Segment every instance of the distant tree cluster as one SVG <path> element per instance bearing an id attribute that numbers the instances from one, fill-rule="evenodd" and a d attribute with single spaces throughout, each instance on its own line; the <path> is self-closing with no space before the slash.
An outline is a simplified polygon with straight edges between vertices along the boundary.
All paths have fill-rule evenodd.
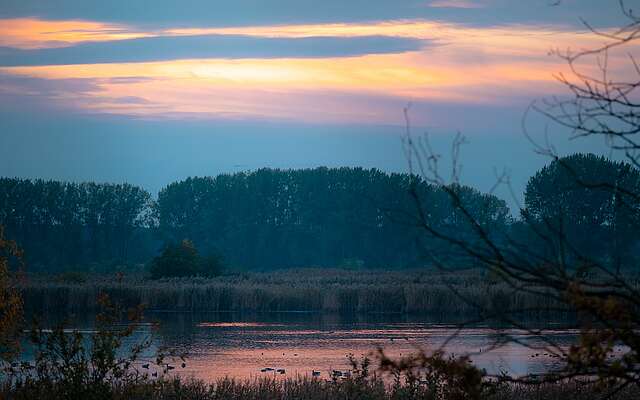
<path id="1" fill-rule="evenodd" d="M 414 245 L 419 236 L 412 219 L 415 214 L 415 204 L 409 196 L 408 189 L 415 184 L 426 199 L 430 218 L 442 226 L 462 234 L 472 228 L 456 212 L 454 206 L 440 188 L 429 185 L 408 174 L 387 174 L 375 169 L 349 168 L 316 168 L 299 170 L 260 169 L 254 172 L 203 178 L 191 178 L 170 185 L 160 192 L 158 201 L 159 230 L 166 240 L 175 242 L 181 238 L 190 238 L 200 250 L 222 251 L 226 260 L 232 264 L 252 268 L 265 268 L 303 266 L 332 266 L 393 267 L 419 265 L 421 256 Z M 500 229 L 506 227 L 509 221 L 509 211 L 505 202 L 492 195 L 483 194 L 472 188 L 459 186 L 457 190 L 482 223 Z"/>
<path id="2" fill-rule="evenodd" d="M 530 235 L 530 243 L 546 250 L 546 255 L 562 253 L 560 246 L 571 247 L 564 250 L 567 263 L 572 264 L 583 262 L 587 259 L 600 260 L 607 258 L 620 267 L 636 263 L 640 249 L 640 233 L 636 230 L 640 223 L 640 202 L 636 196 L 640 191 L 640 171 L 629 163 L 613 161 L 593 154 L 576 154 L 571 156 L 557 159 L 537 172 L 528 182 L 525 192 L 525 201 L 522 218 L 535 233 Z M 555 237 L 554 241 L 542 240 L 542 238 Z M 579 254 L 583 259 L 577 260 L 574 254 Z"/>
<path id="3" fill-rule="evenodd" d="M 485 241 L 477 236 L 478 226 L 498 243 L 513 234 L 534 246 L 553 246 L 540 240 L 530 227 L 562 230 L 573 244 L 594 257 L 619 257 L 622 265 L 638 248 L 640 234 L 633 229 L 640 218 L 640 202 L 620 194 L 613 196 L 609 186 L 637 193 L 640 186 L 640 173 L 632 165 L 591 155 L 578 154 L 554 161 L 531 177 L 525 192 L 525 207 L 519 220 L 512 219 L 505 201 L 461 184 L 435 185 L 409 174 L 388 174 L 375 169 L 351 168 L 323 168 L 295 170 L 261 169 L 256 171 L 188 179 L 170 184 L 159 193 L 157 203 L 144 189 L 126 184 L 66 183 L 40 180 L 0 179 L 0 223 L 6 227 L 7 236 L 23 244 L 29 265 L 48 269 L 75 266 L 85 268 L 92 263 L 147 263 L 165 246 L 164 254 L 154 261 L 156 276 L 214 275 L 202 269 L 204 260 L 180 262 L 182 273 L 162 261 L 188 255 L 184 243 L 205 255 L 220 254 L 228 265 L 252 269 L 265 269 L 308 266 L 358 268 L 425 266 L 424 251 L 444 257 L 457 257 L 459 267 L 473 266 L 473 262 L 453 253 L 457 246 L 442 238 L 451 236 L 479 247 Z M 437 235 L 424 235 L 415 216 L 419 214 Z M 419 203 L 411 197 L 412 189 L 419 195 Z M 219 262 L 214 262 L 211 271 L 219 270 Z"/>
<path id="4" fill-rule="evenodd" d="M 0 224 L 4 225 L 7 236 L 22 244 L 30 270 L 79 267 L 86 268 L 89 263 L 111 263 L 144 262 L 156 248 L 148 231 L 153 222 L 150 218 L 153 202 L 151 195 L 141 188 L 127 184 L 70 183 L 53 181 L 13 179 L 3 178 L 0 182 Z"/>

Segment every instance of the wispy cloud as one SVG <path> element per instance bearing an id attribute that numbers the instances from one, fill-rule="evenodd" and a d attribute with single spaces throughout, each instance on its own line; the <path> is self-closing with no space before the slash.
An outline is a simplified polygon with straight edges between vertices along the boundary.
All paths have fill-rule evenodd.
<path id="1" fill-rule="evenodd" d="M 478 0 L 436 0 L 428 2 L 428 7 L 439 8 L 459 8 L 464 9 L 483 8 L 484 4 L 479 3 Z"/>
<path id="2" fill-rule="evenodd" d="M 374 55 L 320 59 L 186 60 L 150 63 L 50 66 L 1 68 L 2 73 L 55 80 L 72 78 L 92 80 L 99 89 L 89 93 L 93 101 L 77 104 L 74 96 L 69 96 L 70 106 L 98 113 L 111 113 L 158 118 L 170 116 L 185 118 L 254 118 L 291 119 L 320 122 L 355 122 L 364 121 L 390 123 L 397 121 L 397 111 L 407 100 L 483 104 L 509 103 L 514 94 L 531 93 L 531 86 L 541 90 L 552 83 L 549 74 L 521 64 L 482 65 L 468 66 L 462 70 L 451 65 L 442 64 L 435 54 L 431 63 L 425 62 L 424 55 L 415 52 L 401 55 Z M 135 96 L 146 100 L 138 104 L 123 104 L 112 99 Z M 148 79 L 123 83 L 120 77 L 144 76 Z M 67 99 L 58 97 L 56 101 L 63 104 Z M 383 98 L 385 102 L 373 101 Z"/>
<path id="3" fill-rule="evenodd" d="M 123 25 L 91 21 L 65 20 L 43 20 L 35 18 L 16 18 L 14 19 L 0 19 L 0 46 L 27 49 L 49 48 L 56 47 L 64 47 L 79 43 L 90 42 L 120 40 L 154 36 L 151 32 L 137 32 Z"/>
<path id="4" fill-rule="evenodd" d="M 68 82 L 69 92 L 60 97 L 42 93 L 58 105 L 95 113 L 111 113 L 159 118 L 257 117 L 321 121 L 360 121 L 397 122 L 397 109 L 409 100 L 472 104 L 511 104 L 516 99 L 554 92 L 558 88 L 552 74 L 562 69 L 562 63 L 547 53 L 561 42 L 579 48 L 592 47 L 601 40 L 592 34 L 559 27 L 521 25 L 478 27 L 427 20 L 403 20 L 363 23 L 191 28 L 170 29 L 154 32 L 137 32 L 143 37 L 108 40 L 101 33 L 64 47 L 28 49 L 6 48 L 0 51 L 0 72 L 10 76 Z M 73 79 L 87 79 L 95 86 L 89 91 L 78 89 L 79 96 L 73 97 Z M 12 96 L 19 90 L 20 81 L 15 81 L 9 90 L 0 86 L 0 96 Z M 133 34 L 134 29 L 118 26 L 116 34 Z M 614 67 L 621 61 L 612 53 L 609 62 Z M 23 91 L 32 91 L 27 84 Z"/>

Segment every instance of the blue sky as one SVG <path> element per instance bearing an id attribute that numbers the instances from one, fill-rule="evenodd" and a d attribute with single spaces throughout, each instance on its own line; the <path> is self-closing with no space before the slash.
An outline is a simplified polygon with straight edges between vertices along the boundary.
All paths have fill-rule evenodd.
<path id="1" fill-rule="evenodd" d="M 624 21 L 616 1 L 566 0 L 555 7 L 550 0 L 512 1 L 507 0 L 305 1 L 298 0 L 186 1 L 55 1 L 5 0 L 0 8 L 0 175 L 70 180 L 125 181 L 144 186 L 154 193 L 174 179 L 265 167 L 294 168 L 343 165 L 373 167 L 391 171 L 407 170 L 400 142 L 404 129 L 403 108 L 410 102 L 414 134 L 428 132 L 446 160 L 451 139 L 459 131 L 470 141 L 463 150 L 463 181 L 486 191 L 494 185 L 496 170 L 509 169 L 516 194 L 522 191 L 528 177 L 548 160 L 534 153 L 522 130 L 524 112 L 533 100 L 567 92 L 552 76 L 567 67 L 548 51 L 557 48 L 583 49 L 599 45 L 603 40 L 585 30 L 582 19 L 603 30 L 618 26 Z M 566 133 L 537 116 L 525 122 L 532 133 L 549 136 L 561 152 L 605 150 L 599 141 L 568 142 Z M 610 62 L 615 67 L 619 61 L 614 54 Z M 510 197 L 504 188 L 499 195 Z"/>

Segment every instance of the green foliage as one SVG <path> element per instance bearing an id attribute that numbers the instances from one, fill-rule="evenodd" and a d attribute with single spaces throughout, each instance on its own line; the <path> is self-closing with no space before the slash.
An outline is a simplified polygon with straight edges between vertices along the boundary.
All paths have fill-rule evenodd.
<path id="1" fill-rule="evenodd" d="M 142 188 L 127 184 L 70 183 L 53 181 L 0 178 L 0 223 L 6 227 L 8 235 L 24 247 L 30 271 L 59 269 L 66 266 L 71 268 L 98 262 L 146 262 L 157 249 L 151 237 L 149 228 L 153 225 L 153 202 L 150 194 Z"/>
<path id="2" fill-rule="evenodd" d="M 637 197 L 640 192 L 640 171 L 631 164 L 613 161 L 603 157 L 590 154 L 575 154 L 571 156 L 557 159 L 537 172 L 528 182 L 525 193 L 525 207 L 523 215 L 540 233 L 530 235 L 534 239 L 538 236 L 558 237 L 555 241 L 544 243 L 531 243 L 541 247 L 562 245 L 585 257 L 601 260 L 605 257 L 628 263 L 633 261 L 630 254 L 640 242 L 640 234 L 636 228 L 640 223 L 640 202 Z M 560 250 L 551 248 L 548 253 L 556 253 Z"/>
<path id="3" fill-rule="evenodd" d="M 10 392 L 9 398 L 20 399 L 34 399 L 38 398 L 79 400 L 94 399 L 113 399 L 122 388 L 132 387 L 150 382 L 152 377 L 146 372 L 141 372 L 139 364 L 144 361 L 154 366 L 154 369 L 162 371 L 165 359 L 168 355 L 160 351 L 154 356 L 155 362 L 141 359 L 150 348 L 151 342 L 149 338 L 125 348 L 124 342 L 132 335 L 142 317 L 142 307 L 129 310 L 127 314 L 127 323 L 123 326 L 123 311 L 111 302 L 108 296 L 101 294 L 98 300 L 101 310 L 96 319 L 96 332 L 86 335 L 76 330 L 68 332 L 62 323 L 50 331 L 36 325 L 30 332 L 30 342 L 34 349 L 35 361 L 9 364 L 4 366 L 3 377 L 4 393 Z"/>
<path id="4" fill-rule="evenodd" d="M 343 260 L 361 260 L 364 267 L 379 266 L 416 266 L 424 263 L 415 244 L 418 238 L 425 240 L 412 218 L 416 215 L 415 203 L 408 190 L 415 185 L 434 223 L 462 234 L 471 230 L 442 189 L 407 174 L 387 174 L 376 169 L 350 168 L 316 168 L 295 170 L 261 169 L 253 172 L 202 178 L 191 178 L 171 184 L 160 192 L 158 200 L 159 231 L 167 240 L 175 241 L 185 237 L 191 238 L 200 250 L 221 249 L 226 260 L 232 265 L 241 265 L 254 269 L 315 266 L 334 267 L 343 264 Z M 505 201 L 465 186 L 458 186 L 462 200 L 483 225 L 495 230 L 506 229 L 509 222 L 509 213 Z M 429 244 L 447 251 L 450 246 L 428 237 Z"/>
<path id="5" fill-rule="evenodd" d="M 156 205 L 149 193 L 138 187 L 127 184 L 70 183 L 38 180 L 0 179 L 0 222 L 5 224 L 12 237 L 24 245 L 31 271 L 59 272 L 94 265 L 102 266 L 145 263 L 158 251 L 160 242 L 171 243 L 189 237 L 204 254 L 220 249 L 230 265 L 256 269 L 317 266 L 336 267 L 344 260 L 361 260 L 364 267 L 401 267 L 422 265 L 421 254 L 415 244 L 420 235 L 411 218 L 416 214 L 415 204 L 408 191 L 416 185 L 434 223 L 460 233 L 469 233 L 470 229 L 441 187 L 430 185 L 409 174 L 387 174 L 375 169 L 349 168 L 317 168 L 298 170 L 262 169 L 254 172 L 203 178 L 191 178 L 171 184 L 161 191 Z M 504 201 L 466 186 L 457 186 L 463 201 L 483 225 L 495 230 L 506 229 L 509 222 L 508 209 Z M 447 251 L 447 245 L 430 237 L 429 244 Z"/>
<path id="6" fill-rule="evenodd" d="M 424 393 L 425 388 L 430 397 L 455 400 L 479 400 L 486 397 L 495 387 L 495 383 L 485 379 L 485 373 L 470 363 L 470 359 L 466 356 L 460 357 L 448 356 L 441 350 L 430 353 L 421 350 L 416 353 L 394 360 L 388 357 L 381 348 L 378 348 L 378 357 L 381 371 L 391 374 L 394 379 L 394 390 L 409 394 Z"/>
<path id="7" fill-rule="evenodd" d="M 152 279 L 182 277 L 192 277 L 196 276 L 207 277 L 212 277 L 220 274 L 222 267 L 220 258 L 216 256 L 201 257 L 197 250 L 191 241 L 185 239 L 178 244 L 171 244 L 165 247 L 161 255 L 155 258 L 152 262 L 150 270 Z"/>

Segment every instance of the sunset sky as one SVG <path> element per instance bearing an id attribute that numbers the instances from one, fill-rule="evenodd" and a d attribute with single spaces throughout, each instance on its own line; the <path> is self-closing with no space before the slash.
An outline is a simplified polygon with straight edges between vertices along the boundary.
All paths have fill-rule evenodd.
<path id="1" fill-rule="evenodd" d="M 304 0 L 166 1 L 3 0 L 0 9 L 0 175 L 71 180 L 128 181 L 155 192 L 173 179 L 264 167 L 296 168 L 323 165 L 376 167 L 390 171 L 404 171 L 406 166 L 400 143 L 404 123 L 402 110 L 408 103 L 414 132 L 428 131 L 445 154 L 452 134 L 459 131 L 470 139 L 463 153 L 463 180 L 487 191 L 495 179 L 494 169 L 509 168 L 516 191 L 520 191 L 529 176 L 547 160 L 534 154 L 522 133 L 523 113 L 532 100 L 566 93 L 553 77 L 567 68 L 550 50 L 583 49 L 602 44 L 602 39 L 584 29 L 581 18 L 602 30 L 618 27 L 623 20 L 616 1 L 567 0 L 554 7 L 551 0 L 349 0 L 308 1 Z M 601 143 L 580 142 L 572 149 L 597 151 Z M 567 145 L 563 132 L 551 133 L 561 152 Z M 531 130 L 544 130 L 544 121 L 532 120 Z M 623 62 L 612 54 L 610 62 L 614 69 Z"/>

